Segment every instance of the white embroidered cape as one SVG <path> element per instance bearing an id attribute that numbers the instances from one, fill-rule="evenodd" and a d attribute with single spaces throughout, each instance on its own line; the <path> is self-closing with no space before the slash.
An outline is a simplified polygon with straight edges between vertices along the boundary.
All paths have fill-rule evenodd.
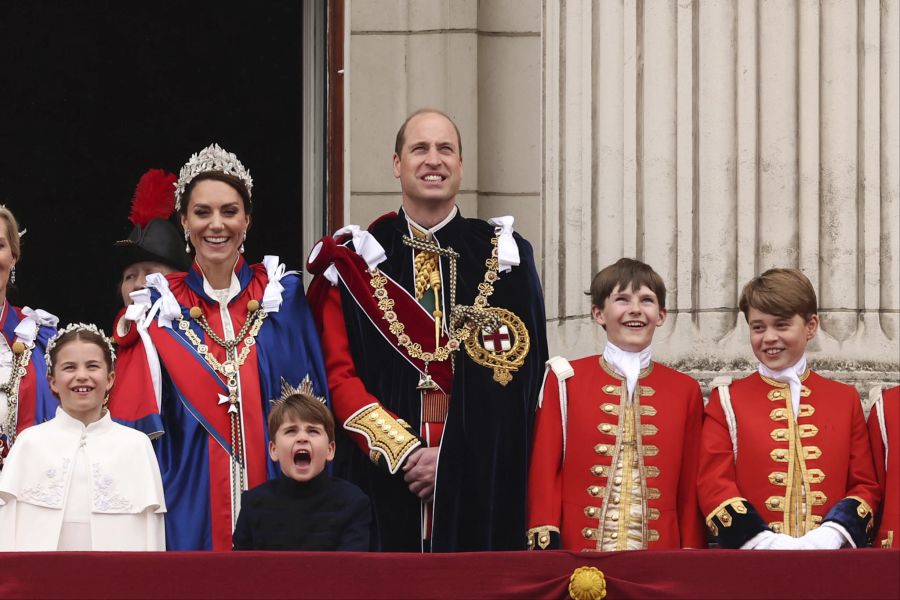
<path id="1" fill-rule="evenodd" d="M 165 550 L 164 515 L 166 509 L 158 464 L 149 439 L 144 434 L 113 422 L 107 413 L 98 421 L 87 426 L 59 409 L 53 419 L 25 430 L 19 435 L 0 473 L 0 551 L 55 551 L 58 547 L 75 455 L 83 444 L 91 494 L 90 529 L 92 551 L 124 551 Z"/>

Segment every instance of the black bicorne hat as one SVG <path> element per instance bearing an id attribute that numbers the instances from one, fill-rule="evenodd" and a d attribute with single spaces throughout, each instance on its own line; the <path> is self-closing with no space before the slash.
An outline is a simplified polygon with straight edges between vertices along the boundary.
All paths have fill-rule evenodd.
<path id="1" fill-rule="evenodd" d="M 145 261 L 161 262 L 179 271 L 186 271 L 190 263 L 190 255 L 184 251 L 184 241 L 179 230 L 169 219 L 174 211 L 174 187 L 177 177 L 160 169 L 151 169 L 142 176 L 136 188 L 129 217 L 134 226 L 127 239 L 115 242 L 114 247 L 116 266 L 120 272 L 130 265 Z"/>

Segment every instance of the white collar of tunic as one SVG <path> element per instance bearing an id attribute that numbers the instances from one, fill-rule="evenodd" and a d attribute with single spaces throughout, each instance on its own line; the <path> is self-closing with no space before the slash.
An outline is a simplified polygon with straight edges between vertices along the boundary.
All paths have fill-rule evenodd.
<path id="1" fill-rule="evenodd" d="M 455 218 L 458 212 L 458 208 L 455 204 L 447 217 L 431 228 L 426 228 L 413 221 L 409 216 L 405 214 L 408 224 L 424 234 L 427 240 L 431 240 L 435 234 L 447 224 Z"/>
<path id="2" fill-rule="evenodd" d="M 627 389 L 628 397 L 631 398 L 637 382 L 640 371 L 650 366 L 651 360 L 651 349 L 650 345 L 638 352 L 632 352 L 623 350 L 619 348 L 608 340 L 603 352 L 603 357 L 607 364 L 611 366 L 617 373 L 625 378 Z"/>
<path id="3" fill-rule="evenodd" d="M 81 421 L 71 416 L 61 407 L 57 407 L 54 419 L 58 422 L 58 426 L 65 431 L 79 433 L 92 434 L 100 432 L 112 427 L 113 423 L 108 410 L 104 409 L 100 419 L 90 424 L 86 425 Z"/>
<path id="4" fill-rule="evenodd" d="M 763 376 L 781 383 L 787 383 L 790 389 L 793 412 L 795 419 L 798 413 L 801 396 L 800 394 L 802 385 L 799 377 L 807 370 L 807 358 L 805 352 L 800 359 L 793 365 L 784 369 L 776 371 L 769 368 L 760 362 L 758 368 L 758 372 Z"/>
<path id="5" fill-rule="evenodd" d="M 223 305 L 227 304 L 236 296 L 240 293 L 240 282 L 235 272 L 232 272 L 229 288 L 220 290 L 214 289 L 204 275 L 203 284 L 204 292 L 211 298 Z"/>

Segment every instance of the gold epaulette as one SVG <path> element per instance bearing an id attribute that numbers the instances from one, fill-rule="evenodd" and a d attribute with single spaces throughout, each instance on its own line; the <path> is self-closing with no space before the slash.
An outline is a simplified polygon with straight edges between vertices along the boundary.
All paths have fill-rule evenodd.
<path id="1" fill-rule="evenodd" d="M 377 464 L 379 458 L 383 458 L 390 473 L 395 474 L 407 456 L 415 449 L 421 445 L 421 441 L 410 431 L 407 424 L 401 420 L 396 419 L 376 403 L 372 403 L 352 414 L 344 423 L 344 428 L 363 435 L 367 439 L 370 450 L 370 458 Z"/>
<path id="2" fill-rule="evenodd" d="M 560 534 L 559 527 L 549 526 L 541 526 L 529 529 L 526 534 L 527 538 L 527 550 L 533 550 L 538 548 L 543 549 L 547 549 L 550 544 L 551 538 L 550 534 L 553 533 Z"/>

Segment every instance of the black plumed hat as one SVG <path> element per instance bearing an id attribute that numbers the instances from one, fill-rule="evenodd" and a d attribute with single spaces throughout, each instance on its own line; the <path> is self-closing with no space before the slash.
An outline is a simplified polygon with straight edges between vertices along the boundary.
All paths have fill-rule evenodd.
<path id="1" fill-rule="evenodd" d="M 190 256 L 184 250 L 184 241 L 177 227 L 169 220 L 174 210 L 174 187 L 177 177 L 160 169 L 151 169 L 142 176 L 136 188 L 129 217 L 134 226 L 127 239 L 114 242 L 114 260 L 119 272 L 132 264 L 145 261 L 161 262 L 179 271 L 188 269 Z"/>

